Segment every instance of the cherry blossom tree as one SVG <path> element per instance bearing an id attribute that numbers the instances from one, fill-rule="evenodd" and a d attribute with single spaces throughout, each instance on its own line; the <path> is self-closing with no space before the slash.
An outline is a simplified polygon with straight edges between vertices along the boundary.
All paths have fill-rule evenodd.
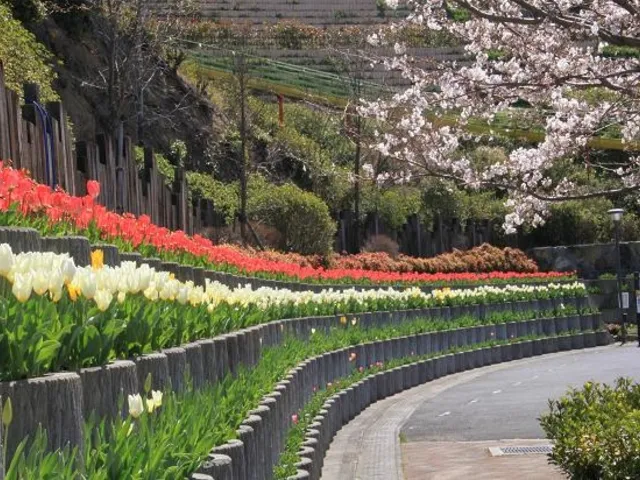
<path id="1" fill-rule="evenodd" d="M 396 26 L 412 22 L 445 32 L 460 41 L 469 57 L 467 62 L 441 62 L 427 58 L 410 58 L 402 45 L 395 44 L 396 56 L 384 60 L 388 68 L 401 70 L 412 85 L 394 96 L 367 104 L 363 111 L 390 126 L 379 134 L 378 150 L 404 163 L 409 170 L 452 180 L 468 188 L 497 188 L 508 192 L 507 205 L 510 211 L 505 220 L 505 231 L 514 232 L 517 226 L 527 223 L 534 226 L 542 224 L 552 202 L 628 193 L 640 188 L 640 158 L 638 154 L 640 127 L 640 0 L 422 0 L 410 2 L 411 15 Z M 477 137 L 468 128 L 471 120 L 486 122 L 488 133 L 516 111 L 527 111 L 544 133 L 538 142 L 512 150 L 501 162 L 478 164 L 460 152 L 461 140 Z M 556 161 L 569 158 L 616 180 L 606 188 L 574 184 L 568 177 L 558 178 L 548 174 Z M 589 164 L 587 149 L 598 148 L 596 140 L 606 134 L 617 138 L 622 148 L 628 150 L 628 160 L 619 165 Z M 453 21 L 451 9 L 463 9 L 470 15 L 467 21 Z M 369 39 L 375 43 L 384 43 L 384 33 Z M 604 55 L 607 49 L 615 49 L 627 55 Z M 516 103 L 528 108 L 514 108 Z"/>

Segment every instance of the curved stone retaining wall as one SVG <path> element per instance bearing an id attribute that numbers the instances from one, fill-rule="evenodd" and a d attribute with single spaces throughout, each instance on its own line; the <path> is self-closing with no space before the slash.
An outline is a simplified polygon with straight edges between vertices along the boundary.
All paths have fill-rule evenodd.
<path id="1" fill-rule="evenodd" d="M 260 408 L 253 410 L 237 433 L 239 439 L 213 449 L 209 459 L 193 477 L 202 480 L 260 480 L 272 478 L 272 471 L 285 444 L 287 433 L 292 424 L 292 415 L 300 411 L 311 397 L 316 388 L 324 388 L 326 384 L 349 374 L 353 369 L 380 361 L 384 362 L 416 355 L 434 354 L 454 348 L 483 343 L 493 339 L 508 340 L 501 332 L 507 332 L 511 324 L 464 328 L 428 333 L 369 343 L 330 352 L 305 360 L 290 372 L 261 403 Z M 302 452 L 301 470 L 295 478 L 319 478 L 324 454 L 337 430 L 370 404 L 387 396 L 444 375 L 505 361 L 576 348 L 584 348 L 609 344 L 610 336 L 604 331 L 594 332 L 592 328 L 599 328 L 599 317 L 594 322 L 577 323 L 575 328 L 587 330 L 575 335 L 520 342 L 501 346 L 445 355 L 376 374 L 332 397 L 314 423 Z M 538 335 L 553 335 L 567 331 L 568 322 L 564 319 L 545 319 L 540 321 L 522 322 L 525 326 L 521 336 Z M 355 362 L 349 359 L 356 352 Z"/>
<path id="2" fill-rule="evenodd" d="M 262 348 L 279 345 L 287 334 L 307 339 L 313 329 L 327 334 L 331 327 L 339 324 L 339 315 L 278 320 L 207 339 L 126 360 L 114 361 L 104 366 L 85 368 L 75 372 L 54 373 L 42 377 L 16 381 L 0 382 L 0 398 L 11 397 L 16 421 L 11 424 L 11 434 L 7 441 L 10 456 L 22 438 L 35 432 L 40 423 L 49 433 L 49 447 L 53 449 L 80 442 L 84 419 L 94 413 L 100 416 L 113 416 L 124 412 L 118 412 L 120 400 L 130 394 L 139 393 L 148 374 L 152 374 L 152 388 L 159 390 L 169 387 L 178 391 L 183 390 L 187 371 L 195 388 L 216 383 L 229 373 L 235 373 L 241 364 L 250 368 L 260 359 Z M 436 308 L 387 312 L 377 312 L 348 315 L 349 319 L 355 319 L 362 329 L 392 325 L 419 318 L 430 318 L 445 321 L 467 314 L 482 318 L 489 313 L 497 311 L 510 311 L 519 312 L 553 308 L 554 301 L 532 301 L 498 304 Z M 562 318 L 547 322 L 536 320 L 492 326 L 496 339 L 505 339 L 522 334 L 531 325 L 547 325 L 547 329 L 557 322 L 559 331 L 590 327 L 599 321 L 597 316 L 587 315 Z M 376 354 L 362 350 L 358 366 L 390 358 L 399 348 L 397 341 Z M 480 326 L 466 333 L 465 342 L 475 342 Z M 570 300 L 581 306 L 585 299 L 574 298 Z M 448 337 L 439 331 L 442 341 L 447 343 Z M 417 343 L 411 351 L 419 351 Z M 363 363 L 366 356 L 368 363 Z"/>

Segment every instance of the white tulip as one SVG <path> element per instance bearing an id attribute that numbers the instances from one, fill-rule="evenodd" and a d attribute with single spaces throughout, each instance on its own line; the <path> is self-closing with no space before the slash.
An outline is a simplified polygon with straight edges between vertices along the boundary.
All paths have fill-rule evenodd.
<path id="1" fill-rule="evenodd" d="M 93 298 L 96 304 L 100 311 L 106 311 L 110 305 L 113 299 L 112 293 L 107 290 L 101 289 L 97 290 Z"/>
<path id="2" fill-rule="evenodd" d="M 187 287 L 183 287 L 179 289 L 178 294 L 176 297 L 176 299 L 181 305 L 185 305 L 187 302 L 189 298 L 189 293 Z"/>
<path id="3" fill-rule="evenodd" d="M 66 258 L 62 263 L 61 271 L 64 278 L 65 283 L 70 283 L 73 279 L 76 273 L 76 267 L 73 258 Z"/>
<path id="4" fill-rule="evenodd" d="M 133 418 L 138 418 L 142 414 L 144 410 L 144 406 L 142 398 L 138 393 L 134 395 L 128 395 L 128 399 L 129 413 Z"/>
<path id="5" fill-rule="evenodd" d="M 49 287 L 49 280 L 46 274 L 43 270 L 39 270 L 34 272 L 32 276 L 32 286 L 33 290 L 37 295 L 41 296 L 45 294 Z"/>
<path id="6" fill-rule="evenodd" d="M 24 274 L 22 273 L 16 273 L 14 279 L 12 287 L 12 292 L 19 302 L 23 303 L 27 301 L 31 295 L 32 289 L 32 275 L 29 273 Z"/>
<path id="7" fill-rule="evenodd" d="M 7 244 L 0 244 L 0 275 L 5 276 L 10 272 L 15 262 L 13 253 L 11 247 Z"/>

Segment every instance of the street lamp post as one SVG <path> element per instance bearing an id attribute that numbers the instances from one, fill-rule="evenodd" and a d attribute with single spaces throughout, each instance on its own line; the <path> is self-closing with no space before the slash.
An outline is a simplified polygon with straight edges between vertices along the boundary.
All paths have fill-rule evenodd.
<path id="1" fill-rule="evenodd" d="M 621 322 L 622 336 L 622 342 L 624 343 L 626 339 L 626 328 L 623 314 L 622 313 L 622 272 L 620 248 L 620 225 L 624 211 L 623 209 L 619 208 L 611 209 L 608 212 L 614 224 L 615 238 L 616 260 L 617 293 L 618 301 L 618 317 Z"/>

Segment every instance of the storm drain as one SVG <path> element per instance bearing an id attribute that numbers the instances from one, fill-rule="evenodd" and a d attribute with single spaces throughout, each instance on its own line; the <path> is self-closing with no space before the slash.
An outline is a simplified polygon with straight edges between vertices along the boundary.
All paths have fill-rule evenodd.
<path id="1" fill-rule="evenodd" d="M 548 454 L 552 453 L 553 445 L 537 445 L 535 446 L 516 446 L 494 447 L 489 448 L 490 454 L 493 456 L 516 455 Z"/>

